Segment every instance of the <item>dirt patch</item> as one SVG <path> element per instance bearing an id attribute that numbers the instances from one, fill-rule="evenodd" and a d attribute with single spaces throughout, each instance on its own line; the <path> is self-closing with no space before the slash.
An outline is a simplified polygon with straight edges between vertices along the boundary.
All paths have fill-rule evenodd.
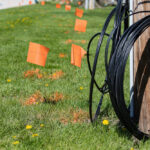
<path id="1" fill-rule="evenodd" d="M 44 72 L 44 74 L 41 70 L 37 69 L 34 69 L 36 70 L 28 70 L 24 72 L 24 78 L 35 78 L 42 79 L 42 78 L 46 79 L 50 79 L 55 80 L 61 78 L 64 74 L 65 73 L 61 70 L 59 70 L 49 75 L 48 74 Z M 64 57 L 66 57 L 66 54 L 61 54 L 62 59 Z"/>
<path id="2" fill-rule="evenodd" d="M 62 117 L 60 118 L 60 122 L 64 124 L 73 123 L 73 124 L 76 123 L 82 123 L 90 121 L 89 120 L 89 116 L 88 112 L 84 111 L 81 109 L 77 109 L 79 108 L 75 109 L 70 109 L 69 113 L 65 115 L 67 117 Z"/>
<path id="3" fill-rule="evenodd" d="M 72 123 L 81 123 L 86 121 L 88 117 L 88 113 L 86 112 L 81 109 L 76 109 L 78 110 L 74 110 L 72 113 L 73 119 L 72 118 Z"/>
<path id="4" fill-rule="evenodd" d="M 67 54 L 61 53 L 59 54 L 59 58 L 63 58 L 67 57 Z"/>
<path id="5" fill-rule="evenodd" d="M 63 33 L 67 34 L 71 31 L 66 31 Z"/>
<path id="6" fill-rule="evenodd" d="M 63 100 L 64 99 L 64 95 L 62 93 L 56 92 L 55 92 L 47 98 L 46 99 L 43 95 L 42 97 L 42 94 L 38 91 L 36 92 L 30 96 L 30 97 L 25 100 L 25 102 L 23 102 L 21 101 L 22 104 L 26 106 L 32 105 L 36 105 L 40 103 L 49 103 L 56 104 L 58 102 Z"/>
<path id="7" fill-rule="evenodd" d="M 44 98 L 43 97 L 39 91 L 37 91 L 37 92 L 33 94 L 28 98 L 26 100 L 23 104 L 23 105 L 27 105 L 25 106 L 29 105 L 33 105 L 44 102 Z"/>
<path id="8" fill-rule="evenodd" d="M 51 76 L 50 74 L 48 78 L 54 80 L 61 78 L 64 74 L 65 73 L 61 70 L 54 72 Z"/>
<path id="9" fill-rule="evenodd" d="M 60 28 L 62 25 L 63 24 L 59 24 Z"/>
<path id="10" fill-rule="evenodd" d="M 24 78 L 31 78 L 36 77 L 40 79 L 43 78 L 42 72 L 41 74 L 39 69 L 34 69 L 36 70 L 28 70 L 24 72 Z"/>
<path id="11" fill-rule="evenodd" d="M 64 42 L 67 44 L 69 44 L 73 42 L 73 40 L 69 39 Z"/>
<path id="12" fill-rule="evenodd" d="M 58 102 L 63 100 L 64 99 L 64 95 L 62 93 L 56 92 L 52 94 L 49 98 L 45 98 L 45 102 L 47 103 L 51 103 L 56 104 Z"/>
<path id="13" fill-rule="evenodd" d="M 86 44 L 87 41 L 85 40 L 81 40 L 82 45 L 83 44 Z"/>
<path id="14" fill-rule="evenodd" d="M 65 44 L 77 43 L 80 44 L 86 44 L 88 42 L 85 40 L 73 40 L 69 39 L 65 41 Z"/>
<path id="15" fill-rule="evenodd" d="M 69 121 L 67 121 L 69 120 L 65 118 L 61 118 L 60 121 L 61 123 L 67 125 Z"/>

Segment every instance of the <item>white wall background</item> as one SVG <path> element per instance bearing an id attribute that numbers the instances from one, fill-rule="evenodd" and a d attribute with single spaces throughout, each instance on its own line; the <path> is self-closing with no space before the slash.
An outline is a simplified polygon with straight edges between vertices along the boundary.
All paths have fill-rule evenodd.
<path id="1" fill-rule="evenodd" d="M 35 0 L 0 0 L 0 9 L 4 9 L 9 8 L 22 6 L 27 5 L 29 5 L 29 1 L 31 1 L 33 5 L 34 3 L 35 5 Z"/>

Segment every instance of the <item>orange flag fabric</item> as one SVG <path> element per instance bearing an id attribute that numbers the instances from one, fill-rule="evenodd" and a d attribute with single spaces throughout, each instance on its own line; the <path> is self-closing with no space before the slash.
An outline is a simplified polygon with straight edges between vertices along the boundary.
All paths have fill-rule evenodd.
<path id="1" fill-rule="evenodd" d="M 81 32 L 85 32 L 86 31 L 87 21 L 86 20 L 76 19 L 75 26 L 74 30 L 77 31 Z"/>
<path id="2" fill-rule="evenodd" d="M 65 9 L 66 11 L 70 11 L 71 9 L 71 5 L 65 5 Z"/>
<path id="3" fill-rule="evenodd" d="M 79 4 L 77 5 L 81 5 L 81 1 L 76 2 Z"/>
<path id="4" fill-rule="evenodd" d="M 73 44 L 72 43 L 71 54 L 71 64 L 81 68 L 81 61 L 83 57 L 86 53 L 86 51 L 81 47 L 77 45 Z"/>
<path id="5" fill-rule="evenodd" d="M 66 3 L 66 4 L 70 4 L 70 1 L 67 0 Z"/>
<path id="6" fill-rule="evenodd" d="M 32 1 L 30 0 L 29 3 L 30 6 L 32 3 Z"/>
<path id="7" fill-rule="evenodd" d="M 45 5 L 45 1 L 41 1 L 41 5 Z"/>
<path id="8" fill-rule="evenodd" d="M 83 12 L 85 12 L 81 9 L 76 8 L 75 15 L 81 18 L 83 16 Z"/>
<path id="9" fill-rule="evenodd" d="M 27 62 L 39 65 L 44 67 L 46 63 L 47 56 L 49 51 L 49 48 L 46 47 L 42 45 L 36 43 L 30 42 L 29 45 L 28 55 L 27 58 Z"/>
<path id="10" fill-rule="evenodd" d="M 56 8 L 61 8 L 61 5 L 60 4 L 56 4 Z"/>
<path id="11" fill-rule="evenodd" d="M 81 50 L 81 58 L 83 58 L 87 53 L 82 47 Z"/>

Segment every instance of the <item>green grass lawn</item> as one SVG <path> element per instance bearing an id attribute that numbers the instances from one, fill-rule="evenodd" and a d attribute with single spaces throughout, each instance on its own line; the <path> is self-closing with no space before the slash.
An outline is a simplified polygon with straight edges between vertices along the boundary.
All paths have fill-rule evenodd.
<path id="1" fill-rule="evenodd" d="M 88 21 L 86 33 L 78 33 L 74 31 L 74 24 L 77 17 L 74 15 L 75 9 L 73 5 L 70 12 L 66 12 L 64 6 L 60 9 L 56 9 L 54 4 L 49 3 L 44 6 L 38 5 L 9 9 L 0 11 L 0 66 L 0 150 L 12 150 L 16 149 L 21 150 L 71 150 L 128 150 L 132 147 L 137 150 L 149 150 L 150 142 L 135 142 L 135 141 L 127 130 L 119 126 L 118 120 L 114 112 L 107 94 L 104 98 L 104 102 L 102 108 L 102 114 L 97 123 L 93 125 L 89 122 L 88 109 L 88 102 L 90 79 L 86 58 L 82 58 L 82 65 L 81 69 L 70 64 L 71 43 L 67 44 L 65 42 L 69 39 L 73 40 L 73 43 L 81 46 L 86 50 L 88 42 L 91 36 L 100 31 L 107 16 L 112 8 L 108 7 L 100 9 L 84 11 L 83 19 Z M 50 48 L 45 68 L 32 64 L 26 62 L 29 43 L 30 41 L 38 43 Z M 37 103 L 34 105 L 27 106 L 23 104 L 30 96 L 38 92 L 44 97 L 49 98 L 56 92 L 63 94 L 63 99 L 55 103 Z M 103 51 L 98 63 L 96 79 L 102 84 L 105 77 L 105 69 L 103 59 L 104 53 Z M 39 79 L 35 76 L 30 78 L 25 78 L 23 73 L 29 70 L 34 70 L 39 68 L 41 72 L 46 77 Z M 47 79 L 47 76 L 60 70 L 64 71 L 64 75 L 56 80 Z M 92 43 L 91 60 L 93 59 L 98 38 Z M 94 100 L 98 102 L 100 95 L 95 89 L 94 94 Z M 105 127 L 102 123 L 103 118 L 109 120 L 109 125 Z M 126 92 L 128 94 L 129 82 L 126 82 L 125 86 Z M 60 53 L 66 54 L 66 58 L 59 58 Z M 32 125 L 31 129 L 27 130 L 25 125 Z M 113 26 L 112 23 L 107 31 L 110 32 Z M 13 145 L 12 143 L 19 140 L 19 144 Z M 126 78 L 129 78 L 128 70 L 127 68 Z M 86 43 L 81 43 L 81 40 L 86 40 Z M 101 49 L 104 51 L 105 43 Z M 33 137 L 33 134 L 38 134 L 38 136 Z M 104 43 L 107 41 L 104 38 Z M 40 127 L 42 123 L 44 126 Z"/>

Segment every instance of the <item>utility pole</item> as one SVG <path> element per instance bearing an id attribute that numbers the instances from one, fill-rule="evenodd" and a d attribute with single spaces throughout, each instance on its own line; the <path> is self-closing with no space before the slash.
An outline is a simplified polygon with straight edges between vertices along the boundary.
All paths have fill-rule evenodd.
<path id="1" fill-rule="evenodd" d="M 150 60 L 150 26 L 137 40 L 134 45 L 134 117 L 137 122 L 138 124 L 139 122 L 139 129 L 143 132 L 149 134 L 150 134 Z M 150 5 L 149 3 L 145 4 L 147 3 L 139 5 L 136 11 L 146 11 L 150 10 Z M 142 18 L 148 15 L 150 15 L 150 13 L 142 13 L 134 15 L 134 23 L 141 19 Z M 133 0 L 133 8 L 135 9 L 138 3 L 143 1 L 145 0 Z"/>
<path id="2" fill-rule="evenodd" d="M 89 0 L 85 0 L 85 8 L 87 11 L 89 4 L 88 5 L 89 1 Z"/>
<path id="3" fill-rule="evenodd" d="M 95 0 L 85 0 L 85 9 L 94 9 L 95 7 Z"/>
<path id="4" fill-rule="evenodd" d="M 94 9 L 95 7 L 95 0 L 89 0 L 89 9 Z"/>

